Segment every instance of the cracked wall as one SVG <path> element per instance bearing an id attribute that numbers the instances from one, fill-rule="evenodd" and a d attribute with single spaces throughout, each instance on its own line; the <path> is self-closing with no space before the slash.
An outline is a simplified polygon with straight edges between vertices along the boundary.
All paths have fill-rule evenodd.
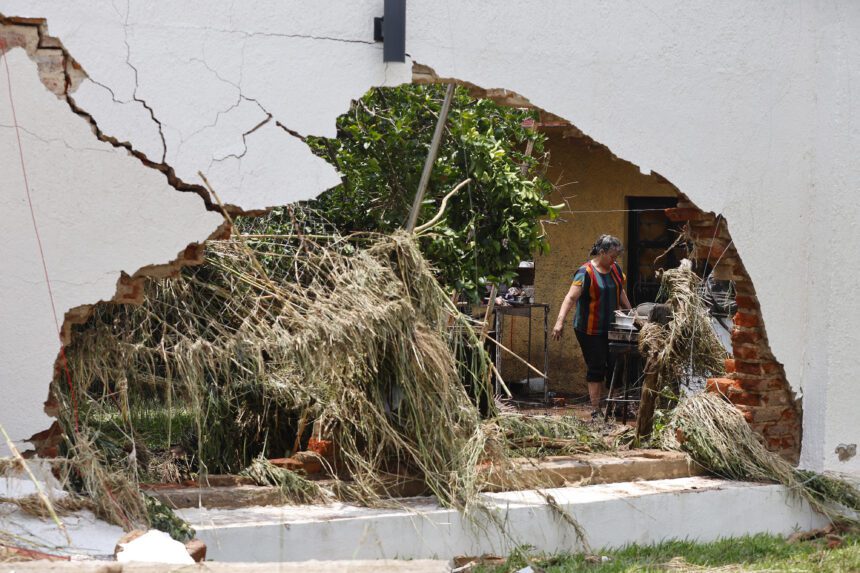
<path id="1" fill-rule="evenodd" d="M 3 180 L 0 207 L 4 220 L 0 250 L 5 272 L 0 273 L 0 322 L 5 330 L 0 351 L 0 371 L 4 400 L 1 422 L 18 442 L 48 427 L 53 421 L 42 411 L 59 346 L 59 325 L 66 313 L 86 304 L 114 298 L 120 273 L 134 274 L 139 268 L 180 258 L 188 244 L 205 239 L 219 228 L 223 219 L 216 213 L 208 212 L 199 195 L 179 193 L 169 185 L 162 174 L 147 168 L 124 150 L 97 139 L 86 119 L 71 112 L 68 104 L 43 85 L 36 64 L 22 48 L 10 48 L 0 64 L 0 171 Z M 9 97 L 9 77 L 11 82 L 26 173 L 58 317 L 55 323 L 29 207 Z"/>
<path id="2" fill-rule="evenodd" d="M 422 63 L 442 78 L 455 78 L 489 88 L 507 88 L 571 123 L 644 171 L 660 171 L 704 210 L 721 213 L 732 222 L 732 236 L 754 282 L 773 353 L 804 403 L 803 464 L 815 468 L 860 471 L 857 457 L 840 462 L 835 449 L 841 443 L 857 443 L 852 352 L 859 342 L 860 307 L 849 304 L 856 271 L 847 263 L 860 255 L 857 237 L 860 135 L 860 102 L 851 95 L 860 89 L 860 47 L 853 31 L 860 22 L 860 5 L 826 0 L 817 4 L 668 2 L 655 6 L 610 2 L 598 5 L 539 0 L 489 6 L 476 0 L 408 2 L 407 64 L 382 64 L 380 46 L 372 43 L 372 17 L 382 15 L 382 0 L 236 3 L 230 0 L 202 2 L 0 0 L 0 15 L 46 19 L 49 29 L 88 74 L 72 95 L 76 108 L 92 116 L 104 136 L 130 145 L 140 165 L 163 169 L 173 186 L 200 191 L 197 170 L 205 171 L 224 201 L 250 211 L 314 195 L 337 182 L 335 170 L 311 154 L 299 139 L 306 134 L 333 136 L 336 117 L 371 86 L 409 82 L 412 62 Z M 122 256 L 134 254 L 150 263 L 171 259 L 146 242 L 122 247 Z M 82 288 L 69 304 L 92 302 L 109 295 Z M 169 233 L 172 239 L 203 240 L 183 223 Z M 179 215 L 179 207 L 166 204 L 154 221 Z M 90 196 L 101 214 L 110 212 L 97 193 Z M 4 333 L 4 346 L 16 347 L 19 337 Z M 117 180 L 101 171 L 100 190 Z M 137 260 L 113 267 L 133 274 Z M 83 192 L 77 182 L 57 195 Z M 12 242 L 16 253 L 24 251 L 23 238 Z M 173 193 L 171 202 L 193 196 Z M 25 384 L 45 384 L 29 377 Z"/>

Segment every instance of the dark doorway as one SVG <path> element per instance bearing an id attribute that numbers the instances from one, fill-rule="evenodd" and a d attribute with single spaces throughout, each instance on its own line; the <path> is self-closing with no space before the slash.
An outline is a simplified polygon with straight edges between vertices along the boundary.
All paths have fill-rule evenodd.
<path id="1" fill-rule="evenodd" d="M 659 268 L 673 268 L 677 266 L 684 255 L 682 246 L 667 252 L 677 238 L 680 231 L 680 225 L 669 220 L 663 210 L 677 206 L 677 198 L 667 197 L 627 197 L 627 206 L 629 210 L 627 244 L 627 292 L 633 306 L 646 302 L 655 302 L 661 285 L 654 275 Z"/>

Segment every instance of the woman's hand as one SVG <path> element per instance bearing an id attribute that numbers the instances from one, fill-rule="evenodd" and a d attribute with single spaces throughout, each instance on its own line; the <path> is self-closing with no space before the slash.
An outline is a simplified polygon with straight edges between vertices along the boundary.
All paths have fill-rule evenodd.
<path id="1" fill-rule="evenodd" d="M 562 336 L 564 325 L 563 323 L 557 323 L 554 327 L 551 335 L 553 340 L 560 340 Z"/>

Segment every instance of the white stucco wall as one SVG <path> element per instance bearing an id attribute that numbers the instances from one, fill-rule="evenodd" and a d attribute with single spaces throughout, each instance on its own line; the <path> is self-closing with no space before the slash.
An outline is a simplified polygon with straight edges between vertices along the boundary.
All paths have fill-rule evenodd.
<path id="1" fill-rule="evenodd" d="M 168 185 L 162 173 L 146 168 L 127 152 L 97 140 L 87 121 L 71 112 L 69 106 L 46 89 L 38 77 L 36 66 L 20 48 L 6 53 L 31 195 L 59 320 L 72 307 L 113 298 L 120 271 L 132 273 L 144 266 L 171 261 L 190 243 L 206 239 L 223 221 L 220 216 L 206 211 L 202 198 L 192 193 L 180 193 Z M 55 322 L 27 199 L 10 104 L 6 68 L 0 60 L 0 211 L 4 220 L 0 233 L 0 326 L 0 383 L 2 387 L 0 422 L 23 450 L 27 447 L 19 441 L 47 428 L 53 421 L 42 412 L 59 347 L 59 325 Z M 9 451 L 0 439 L 0 456 Z"/>
<path id="2" fill-rule="evenodd" d="M 851 304 L 851 290 L 860 272 L 852 264 L 858 251 L 860 157 L 860 52 L 856 31 L 860 25 L 860 5 L 852 2 L 722 2 L 603 3 L 538 0 L 493 3 L 475 0 L 408 1 L 407 50 L 413 61 L 432 67 L 440 76 L 458 78 L 488 88 L 509 88 L 572 123 L 620 157 L 665 176 L 704 209 L 723 213 L 758 292 L 772 347 L 794 389 L 804 396 L 804 465 L 820 469 L 860 471 L 858 459 L 838 462 L 834 450 L 839 443 L 858 443 L 860 427 L 853 414 L 860 402 L 852 390 L 860 307 Z M 106 130 L 148 155 L 161 153 L 182 179 L 196 182 L 196 170 L 205 171 L 224 201 L 251 209 L 283 203 L 316 194 L 336 182 L 336 173 L 278 124 L 300 134 L 333 135 L 336 116 L 369 87 L 409 81 L 411 64 L 382 64 L 380 47 L 372 43 L 372 17 L 382 15 L 382 0 L 208 2 L 0 0 L 0 15 L 47 18 L 50 34 L 59 38 L 97 85 L 82 86 L 73 97 Z M 96 301 L 105 294 L 81 289 L 78 303 Z M 187 225 L 173 230 L 175 240 L 194 240 Z M 22 253 L 24 238 L 13 238 L 11 247 Z M 160 256 L 149 244 L 142 248 L 151 260 Z M 158 122 L 146 121 L 144 101 Z M 18 344 L 6 331 L 3 346 Z M 27 387 L 44 383 L 33 377 Z"/>

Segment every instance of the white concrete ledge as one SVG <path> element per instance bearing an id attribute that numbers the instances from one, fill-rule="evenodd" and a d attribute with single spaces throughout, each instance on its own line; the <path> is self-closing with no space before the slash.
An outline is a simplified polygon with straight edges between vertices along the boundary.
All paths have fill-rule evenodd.
<path id="1" fill-rule="evenodd" d="M 198 537 L 208 545 L 208 558 L 217 561 L 300 561 L 312 559 L 449 559 L 458 555 L 507 554 L 513 546 L 529 545 L 542 552 L 574 551 L 584 549 L 572 530 L 537 492 L 526 491 L 484 494 L 504 532 L 485 515 L 463 516 L 456 511 L 441 508 L 428 499 L 412 501 L 409 509 L 393 510 L 366 509 L 347 505 L 260 507 L 229 510 L 186 509 L 178 512 L 196 528 Z M 807 504 L 789 496 L 783 486 L 734 482 L 693 476 L 679 479 L 621 483 L 545 490 L 566 511 L 573 515 L 585 532 L 590 548 L 617 547 L 631 543 L 650 544 L 669 539 L 689 539 L 705 542 L 723 538 L 764 532 L 787 535 L 796 530 L 823 526 L 827 520 L 813 511 Z"/>
<path id="2" fill-rule="evenodd" d="M 122 563 L 99 561 L 86 561 L 58 562 L 42 561 L 0 564 L 0 573 L 19 573 L 24 572 L 57 573 L 175 573 L 179 570 L 183 573 L 269 573 L 275 571 L 279 573 L 377 573 L 381 571 L 388 573 L 448 573 L 452 569 L 447 561 L 420 560 L 406 561 L 376 561 L 312 561 L 297 563 L 222 563 L 208 562 L 178 567 L 174 565 L 151 563 Z"/>

